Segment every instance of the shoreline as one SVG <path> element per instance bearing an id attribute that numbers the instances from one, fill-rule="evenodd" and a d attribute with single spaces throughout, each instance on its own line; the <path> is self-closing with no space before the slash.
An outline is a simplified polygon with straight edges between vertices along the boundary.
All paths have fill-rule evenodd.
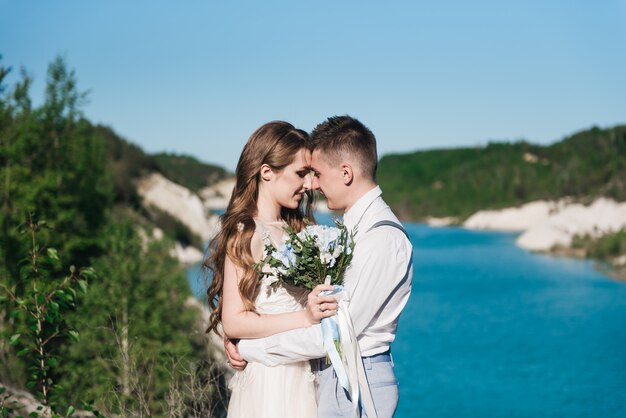
<path id="1" fill-rule="evenodd" d="M 557 247 L 548 252 L 538 254 L 544 254 L 556 257 L 574 258 L 575 259 L 592 261 L 596 270 L 601 273 L 606 275 L 612 279 L 626 283 L 626 265 L 617 265 L 608 260 L 595 258 L 588 255 L 586 250 L 581 248 L 569 248 Z"/>
<path id="2" fill-rule="evenodd" d="M 530 253 L 540 255 L 544 255 L 557 258 L 566 258 L 575 259 L 583 261 L 590 261 L 594 263 L 594 268 L 599 272 L 614 280 L 626 283 L 626 264 L 616 265 L 609 260 L 596 258 L 588 256 L 585 249 L 577 248 L 556 247 L 546 251 L 537 251 L 521 248 Z M 504 230 L 492 229 L 479 229 L 469 228 L 460 223 L 447 224 L 443 225 L 433 224 L 423 219 L 419 220 L 408 220 L 404 219 L 402 223 L 409 223 L 418 224 L 434 228 L 457 228 L 472 231 L 480 231 L 496 233 L 521 235 L 523 231 Z"/>
<path id="3" fill-rule="evenodd" d="M 479 230 L 518 233 L 514 243 L 519 247 L 534 253 L 563 257 L 591 260 L 595 262 L 597 270 L 616 280 L 626 281 L 626 253 L 623 249 L 617 254 L 605 252 L 605 256 L 591 256 L 590 252 L 598 245 L 599 240 L 608 237 L 620 243 L 623 238 L 619 236 L 621 231 L 626 231 L 626 203 L 600 197 L 586 205 L 569 198 L 564 198 L 557 201 L 532 201 L 517 207 L 512 207 L 495 210 L 480 210 L 463 221 L 453 217 L 438 218 L 426 217 L 418 221 L 433 227 L 459 227 L 470 230 Z M 617 234 L 616 238 L 610 237 Z"/>

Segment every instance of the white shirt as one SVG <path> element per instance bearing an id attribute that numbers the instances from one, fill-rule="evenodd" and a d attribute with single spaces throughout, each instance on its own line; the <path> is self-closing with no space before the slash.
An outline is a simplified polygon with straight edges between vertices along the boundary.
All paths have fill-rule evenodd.
<path id="1" fill-rule="evenodd" d="M 353 231 L 356 227 L 355 247 L 352 261 L 344 276 L 344 286 L 350 297 L 349 310 L 362 354 L 365 357 L 386 352 L 395 337 L 399 317 L 410 296 L 412 277 L 412 245 L 403 232 L 396 227 L 382 226 L 369 230 L 377 222 L 387 220 L 399 223 L 398 219 L 380 196 L 383 191 L 377 186 L 360 198 L 345 214 L 344 221 L 347 228 Z M 257 362 L 270 366 L 323 357 L 325 354 L 322 340 L 321 325 L 316 325 L 311 327 L 292 330 L 264 338 L 241 340 L 238 345 L 240 354 L 249 362 Z"/>

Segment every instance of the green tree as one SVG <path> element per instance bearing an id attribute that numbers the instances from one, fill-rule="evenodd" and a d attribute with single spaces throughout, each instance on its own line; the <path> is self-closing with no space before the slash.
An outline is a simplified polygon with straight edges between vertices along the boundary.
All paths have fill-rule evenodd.
<path id="1" fill-rule="evenodd" d="M 10 226 L 19 224 L 27 212 L 35 213 L 55 227 L 55 233 L 44 238 L 78 264 L 88 264 L 92 256 L 98 254 L 102 249 L 98 240 L 101 228 L 106 224 L 108 212 L 112 205 L 111 179 L 106 172 L 106 144 L 101 140 L 89 135 L 89 122 L 79 118 L 79 107 L 85 94 L 77 92 L 75 74 L 67 69 L 63 59 L 57 58 L 49 67 L 46 99 L 42 107 L 32 110 L 28 97 L 29 78 L 24 74 L 21 82 L 2 100 L 0 133 L 2 137 L 0 178 L 3 184 L 1 222 L 6 243 L 3 247 L 3 257 L 8 268 L 24 254 L 12 254 L 12 250 L 17 248 L 15 231 Z"/>
<path id="2" fill-rule="evenodd" d="M 9 343 L 19 349 L 18 356 L 25 358 L 25 362 L 28 366 L 28 381 L 26 386 L 35 392 L 42 405 L 39 409 L 43 416 L 59 416 L 61 409 L 58 402 L 63 390 L 54 376 L 59 361 L 58 354 L 59 344 L 55 344 L 61 339 L 78 341 L 80 335 L 68 325 L 65 314 L 75 308 L 78 297 L 86 292 L 88 280 L 95 278 L 95 273 L 90 267 L 79 272 L 73 265 L 70 269 L 70 274 L 62 278 L 55 279 L 51 273 L 56 270 L 61 263 L 57 250 L 39 245 L 37 234 L 46 224 L 44 220 L 37 222 L 30 216 L 22 233 L 26 236 L 29 257 L 21 263 L 19 280 L 24 286 L 25 291 L 20 295 L 16 292 L 16 287 L 10 288 L 0 283 L 0 300 L 7 300 L 13 303 L 12 317 L 18 319 L 16 331 L 9 339 Z M 3 416 L 15 408 L 2 407 Z M 65 413 L 70 416 L 74 408 L 69 406 Z"/>
<path id="3" fill-rule="evenodd" d="M 101 231 L 108 221 L 112 198 L 109 177 L 105 170 L 105 144 L 88 136 L 85 129 L 89 123 L 79 118 L 79 107 L 83 94 L 77 92 L 74 73 L 66 70 L 65 62 L 59 58 L 50 64 L 46 100 L 41 107 L 32 109 L 29 94 L 31 79 L 23 69 L 20 78 L 11 89 L 5 83 L 9 68 L 0 68 L 0 84 L 2 92 L 0 99 L 0 205 L 0 281 L 9 288 L 13 288 L 16 297 L 22 297 L 27 290 L 23 281 L 19 280 L 19 262 L 28 256 L 28 249 L 20 244 L 18 227 L 30 212 L 40 219 L 46 219 L 53 228 L 40 231 L 39 238 L 43 245 L 56 248 L 70 260 L 79 265 L 86 265 L 103 251 L 100 241 Z M 0 370 L 0 379 L 18 386 L 25 384 L 24 364 L 17 359 L 10 347 L 0 344 L 0 357 L 3 361 Z M 16 308 L 10 300 L 0 304 L 0 333 L 5 334 L 19 329 L 20 325 L 10 314 Z M 50 267 L 58 269 L 51 273 L 51 277 L 60 279 L 70 266 L 67 262 Z"/>

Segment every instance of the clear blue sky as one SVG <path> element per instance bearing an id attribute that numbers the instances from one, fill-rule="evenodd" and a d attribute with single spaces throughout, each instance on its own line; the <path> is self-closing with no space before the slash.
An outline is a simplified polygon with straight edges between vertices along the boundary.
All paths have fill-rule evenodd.
<path id="1" fill-rule="evenodd" d="M 349 114 L 359 118 L 375 132 L 379 143 L 379 154 L 435 148 L 486 144 L 489 140 L 513 140 L 523 138 L 536 143 L 549 143 L 573 132 L 595 125 L 604 127 L 626 122 L 626 0 L 430 1 L 203 1 L 94 1 L 84 0 L 64 1 L 0 0 L 0 49 L 3 64 L 14 67 L 13 81 L 23 65 L 35 78 L 32 94 L 37 104 L 42 100 L 48 62 L 61 53 L 76 72 L 81 90 L 92 90 L 85 114 L 92 121 L 112 126 L 119 134 L 150 152 L 167 151 L 190 154 L 233 170 L 242 146 L 256 127 L 269 120 L 284 119 L 307 131 L 332 114 Z"/>

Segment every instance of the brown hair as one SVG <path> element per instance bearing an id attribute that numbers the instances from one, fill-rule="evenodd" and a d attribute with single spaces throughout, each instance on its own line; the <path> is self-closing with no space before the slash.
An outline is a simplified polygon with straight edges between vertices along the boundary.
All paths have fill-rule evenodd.
<path id="1" fill-rule="evenodd" d="M 209 304 L 212 310 L 207 332 L 214 330 L 221 321 L 225 258 L 230 258 L 234 264 L 243 270 L 244 274 L 239 283 L 239 291 L 247 310 L 255 311 L 254 301 L 260 288 L 257 272 L 251 268 L 254 261 L 251 252 L 251 239 L 255 230 L 255 223 L 253 218 L 256 214 L 260 177 L 260 169 L 263 164 L 267 164 L 274 170 L 278 171 L 292 163 L 299 150 L 308 147 L 308 134 L 283 121 L 273 121 L 263 125 L 254 132 L 245 145 L 236 168 L 236 182 L 226 212 L 220 217 L 221 225 L 219 232 L 211 241 L 209 248 L 210 256 L 204 260 L 204 268 L 212 271 L 213 277 L 207 293 Z M 305 215 L 312 220 L 312 193 L 307 190 L 307 196 L 296 209 L 281 208 L 281 216 L 291 228 L 297 231 L 303 230 Z M 306 200 L 305 211 L 301 208 Z"/>
<path id="2" fill-rule="evenodd" d="M 348 156 L 354 156 L 363 174 L 375 180 L 377 167 L 377 159 L 376 140 L 374 134 L 364 125 L 356 119 L 346 115 L 347 116 L 334 116 L 329 118 L 324 122 L 316 126 L 311 135 L 311 148 L 318 149 L 323 152 L 324 157 L 329 164 L 335 165 L 340 163 L 342 158 Z"/>

